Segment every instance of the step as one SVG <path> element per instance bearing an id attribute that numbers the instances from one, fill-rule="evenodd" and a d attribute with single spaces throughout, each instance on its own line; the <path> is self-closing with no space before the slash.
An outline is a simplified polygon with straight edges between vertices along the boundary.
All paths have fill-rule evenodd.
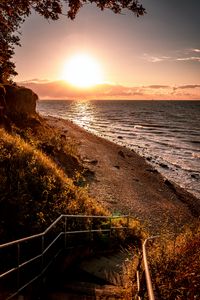
<path id="1" fill-rule="evenodd" d="M 55 293 L 50 295 L 46 298 L 44 299 L 47 300 L 95 300 L 97 299 L 96 296 L 79 295 L 75 294 L 71 294 L 67 293 L 67 294 L 64 292 L 58 292 L 60 293 Z"/>
<path id="2" fill-rule="evenodd" d="M 124 276 L 125 270 L 129 261 L 127 257 L 127 253 L 118 253 L 116 256 L 116 254 L 112 256 L 102 256 L 98 258 L 94 258 L 83 261 L 80 265 L 80 269 L 94 276 L 103 280 L 104 280 L 110 284 L 118 286 L 124 286 L 126 279 Z"/>
<path id="3" fill-rule="evenodd" d="M 98 285 L 93 283 L 83 282 L 77 282 L 73 281 L 75 282 L 69 282 L 64 285 L 61 291 L 50 292 L 45 300 L 52 300 L 79 299 L 83 299 L 87 300 L 92 299 L 110 299 L 108 300 L 115 299 L 124 299 L 124 295 L 125 291 L 122 287 L 118 287 L 111 285 Z"/>
<path id="4" fill-rule="evenodd" d="M 131 262 L 132 266 L 134 261 L 138 260 L 136 256 L 131 258 L 128 252 L 124 251 L 120 251 L 113 254 L 110 253 L 93 257 L 88 257 L 74 265 L 60 272 L 53 272 L 51 279 L 47 285 L 47 289 L 45 294 L 45 298 L 41 298 L 41 300 L 61 300 L 82 299 L 87 300 L 94 299 L 103 300 L 126 299 L 127 294 L 131 295 L 134 289 L 132 281 L 130 281 L 129 266 Z M 135 262 L 136 268 L 138 263 Z"/>

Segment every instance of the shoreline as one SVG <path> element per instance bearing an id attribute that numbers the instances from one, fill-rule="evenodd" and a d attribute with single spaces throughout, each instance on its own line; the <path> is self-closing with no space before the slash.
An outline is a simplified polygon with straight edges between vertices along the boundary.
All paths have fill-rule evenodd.
<path id="1" fill-rule="evenodd" d="M 70 139 L 73 139 L 77 145 L 78 155 L 84 167 L 89 169 L 88 186 L 89 194 L 93 197 L 113 214 L 129 214 L 138 219 L 148 228 L 151 234 L 158 234 L 165 230 L 169 232 L 177 232 L 185 224 L 191 224 L 200 216 L 200 200 L 182 188 L 166 179 L 156 170 L 141 156 L 134 151 L 114 143 L 101 137 L 95 135 L 87 131 L 70 121 L 59 118 L 47 116 L 42 116 L 49 126 L 58 128 L 63 135 Z"/>

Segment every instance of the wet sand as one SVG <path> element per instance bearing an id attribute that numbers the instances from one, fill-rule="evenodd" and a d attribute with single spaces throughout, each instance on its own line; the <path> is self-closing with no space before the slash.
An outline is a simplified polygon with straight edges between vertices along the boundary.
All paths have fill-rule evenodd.
<path id="1" fill-rule="evenodd" d="M 90 170 L 88 180 L 88 188 L 90 195 L 94 197 L 99 202 L 112 213 L 121 214 L 129 214 L 140 220 L 150 230 L 151 234 L 158 234 L 163 231 L 176 232 L 185 224 L 190 224 L 196 220 L 200 215 L 200 200 L 178 186 L 162 177 L 145 159 L 137 154 L 133 151 L 96 136 L 86 131 L 70 121 L 50 117 L 46 117 L 47 124 L 53 127 L 59 128 L 61 134 L 63 134 L 69 139 L 73 139 L 77 145 L 78 155 L 84 166 Z"/>

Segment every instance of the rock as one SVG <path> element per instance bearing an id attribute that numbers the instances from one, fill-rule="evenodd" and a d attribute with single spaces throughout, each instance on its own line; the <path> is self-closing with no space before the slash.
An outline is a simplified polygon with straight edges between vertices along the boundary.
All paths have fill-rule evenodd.
<path id="1" fill-rule="evenodd" d="M 36 101 L 38 100 L 38 96 L 30 89 L 23 87 L 11 85 L 5 85 L 4 87 L 6 91 L 5 97 L 6 109 L 6 113 L 9 115 L 23 114 L 30 115 L 36 114 Z"/>
<path id="2" fill-rule="evenodd" d="M 118 153 L 121 157 L 125 158 L 125 156 L 122 150 L 121 149 Z"/>
<path id="3" fill-rule="evenodd" d="M 191 178 L 198 179 L 200 179 L 200 175 L 196 173 L 192 173 L 194 174 L 191 174 Z"/>
<path id="4" fill-rule="evenodd" d="M 0 85 L 0 105 L 3 106 L 5 105 L 5 97 L 6 91 L 3 85 L 1 83 Z"/>
<path id="5" fill-rule="evenodd" d="M 114 167 L 118 169 L 120 169 L 120 166 L 116 165 Z"/>
<path id="6" fill-rule="evenodd" d="M 167 169 L 169 169 L 169 166 L 168 165 L 163 163 L 159 163 L 160 167 Z"/>
<path id="7" fill-rule="evenodd" d="M 90 161 L 89 163 L 93 165 L 97 165 L 98 161 L 98 160 L 95 159 L 95 160 Z"/>
<path id="8" fill-rule="evenodd" d="M 1 118 L 4 114 L 5 109 L 6 107 L 5 98 L 5 94 L 6 92 L 4 87 L 1 83 L 0 86 L 0 116 Z"/>
<path id="9" fill-rule="evenodd" d="M 147 162 L 148 161 L 152 161 L 152 157 L 146 157 Z"/>
<path id="10" fill-rule="evenodd" d="M 148 172 L 153 173 L 158 173 L 158 171 L 156 169 L 150 168 L 145 170 Z"/>
<path id="11" fill-rule="evenodd" d="M 123 137 L 121 136 L 116 137 L 119 139 L 123 139 Z"/>
<path id="12" fill-rule="evenodd" d="M 165 179 L 164 182 L 171 190 L 176 191 L 176 189 L 173 183 L 167 179 Z"/>

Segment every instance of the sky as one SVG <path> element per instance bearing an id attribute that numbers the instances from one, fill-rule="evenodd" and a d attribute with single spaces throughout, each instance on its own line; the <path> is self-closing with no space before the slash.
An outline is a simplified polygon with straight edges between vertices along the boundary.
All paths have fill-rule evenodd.
<path id="1" fill-rule="evenodd" d="M 42 99 L 70 99 L 74 98 L 117 99 L 200 99 L 200 38 L 199 34 L 200 22 L 199 14 L 200 8 L 200 0 L 189 0 L 140 0 L 148 12 L 139 19 L 126 10 L 119 16 L 107 10 L 101 12 L 95 5 L 87 4 L 80 11 L 73 22 L 64 16 L 58 21 L 54 22 L 45 20 L 34 12 L 21 27 L 21 47 L 16 48 L 14 59 L 19 74 L 15 80 L 34 89 Z M 89 88 L 82 88 L 68 83 L 63 76 L 67 64 L 76 54 L 86 54 L 95 60 L 101 69 L 101 82 Z M 76 71 L 83 72 L 83 78 L 85 67 Z M 86 71 L 91 76 L 93 71 Z"/>

